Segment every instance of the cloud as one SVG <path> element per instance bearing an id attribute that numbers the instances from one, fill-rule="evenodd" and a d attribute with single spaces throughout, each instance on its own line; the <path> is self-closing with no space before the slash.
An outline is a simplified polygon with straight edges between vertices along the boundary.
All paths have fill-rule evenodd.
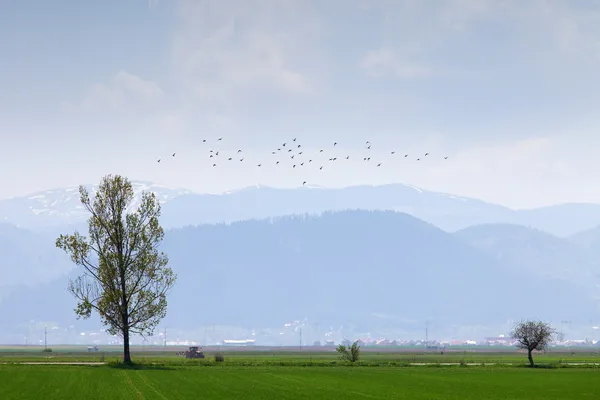
<path id="1" fill-rule="evenodd" d="M 310 10 L 302 1 L 292 0 L 283 2 L 274 0 L 238 0 L 225 2 L 208 0 L 200 1 L 183 0 L 180 4 L 179 22 L 174 41 L 173 64 L 181 89 L 186 91 L 189 97 L 206 102 L 227 102 L 245 95 L 254 90 L 259 89 L 281 93 L 301 95 L 312 93 L 317 89 L 317 84 L 310 72 L 312 39 L 319 28 L 311 20 Z"/>
<path id="2" fill-rule="evenodd" d="M 381 48 L 381 49 L 370 51 L 366 54 L 359 64 L 360 68 L 369 71 L 372 75 L 379 76 L 390 74 L 402 78 L 415 78 L 431 76 L 433 73 L 432 68 L 413 65 L 401 59 L 397 53 L 388 48 Z"/>
<path id="3" fill-rule="evenodd" d="M 359 64 L 367 73 L 402 78 L 414 78 L 441 74 L 453 76 L 458 72 L 478 74 L 487 70 L 489 76 L 494 70 L 480 65 L 496 60 L 516 65 L 529 64 L 538 67 L 559 69 L 565 56 L 576 57 L 571 62 L 600 61 L 600 8 L 592 4 L 558 1 L 533 0 L 525 2 L 517 0 L 442 0 L 434 2 L 409 0 L 392 2 L 375 1 L 370 9 L 381 21 L 380 27 L 381 41 L 365 51 Z"/>
<path id="4" fill-rule="evenodd" d="M 109 84 L 100 83 L 96 83 L 91 86 L 84 95 L 82 100 L 78 104 L 68 106 L 73 110 L 87 112 L 118 112 L 122 113 L 145 110 L 159 106 L 164 98 L 164 92 L 155 82 L 143 79 L 135 75 L 120 70 Z"/>
<path id="5" fill-rule="evenodd" d="M 448 160 L 440 160 L 413 174 L 408 179 L 430 189 L 479 198 L 489 201 L 518 208 L 523 208 L 577 201 L 586 202 L 600 202 L 600 192 L 588 185 L 595 180 L 594 174 L 600 166 L 593 150 L 600 143 L 590 135 L 588 139 L 589 150 L 581 149 L 581 139 L 565 136 L 545 136 L 518 140 L 489 142 L 451 152 Z"/>

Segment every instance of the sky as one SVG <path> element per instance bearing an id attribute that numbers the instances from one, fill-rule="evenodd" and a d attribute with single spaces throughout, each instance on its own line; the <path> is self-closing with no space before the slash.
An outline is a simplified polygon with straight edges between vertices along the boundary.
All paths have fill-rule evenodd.
<path id="1" fill-rule="evenodd" d="M 600 3 L 593 0 L 158 0 L 51 1 L 9 0 L 0 4 L 0 140 L 0 200 L 42 190 L 97 182 L 110 173 L 200 192 L 219 192 L 257 184 L 279 187 L 298 187 L 303 183 L 331 187 L 398 182 L 484 200 L 520 209 L 567 202 L 600 202 L 598 149 L 600 144 Z M 295 138 L 313 164 L 295 168 L 288 158 L 270 153 Z M 215 168 L 209 149 L 222 152 Z M 245 162 L 237 160 L 239 148 Z"/>

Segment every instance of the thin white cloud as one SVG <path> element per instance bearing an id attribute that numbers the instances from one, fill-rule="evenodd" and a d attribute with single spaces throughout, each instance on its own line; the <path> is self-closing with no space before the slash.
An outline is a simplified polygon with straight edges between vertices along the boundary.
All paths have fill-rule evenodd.
<path id="1" fill-rule="evenodd" d="M 558 0 L 554 1 L 538 0 L 525 1 L 517 0 L 444 0 L 433 2 L 409 0 L 394 1 L 381 1 L 373 3 L 371 9 L 378 11 L 381 18 L 382 41 L 364 53 L 359 65 L 368 73 L 403 78 L 424 77 L 434 72 L 454 76 L 459 68 L 470 73 L 476 73 L 469 61 L 478 54 L 465 54 L 452 60 L 453 66 L 439 59 L 437 54 L 470 41 L 474 43 L 488 41 L 492 47 L 499 38 L 502 46 L 508 41 L 514 41 L 513 51 L 523 43 L 527 43 L 527 60 L 513 60 L 517 62 L 532 62 L 537 59 L 540 65 L 550 63 L 561 64 L 566 56 L 575 57 L 569 62 L 600 61 L 600 7 L 592 3 L 587 4 Z M 509 36 L 503 38 L 499 26 L 508 29 Z M 482 32 L 483 25 L 494 29 L 487 33 Z M 447 68 L 454 69 L 448 73 Z M 554 59 L 548 59 L 550 54 Z"/>
<path id="2" fill-rule="evenodd" d="M 369 51 L 360 62 L 359 67 L 378 77 L 385 76 L 390 74 L 396 77 L 403 78 L 414 78 L 425 77 L 433 75 L 433 70 L 428 67 L 413 65 L 401 59 L 396 52 L 388 48 L 380 48 L 380 49 Z"/>
<path id="3" fill-rule="evenodd" d="M 303 7 L 302 2 L 293 0 L 284 2 L 273 0 L 197 1 L 185 0 L 180 3 L 180 23 L 175 35 L 173 63 L 181 89 L 194 98 L 212 102 L 224 102 L 242 96 L 252 90 L 260 89 L 299 94 L 312 93 L 316 88 L 316 83 L 308 71 L 303 68 L 310 59 L 311 39 L 314 35 L 307 7 Z"/>
<path id="4" fill-rule="evenodd" d="M 69 106 L 72 109 L 87 112 L 127 112 L 146 109 L 160 105 L 164 97 L 164 92 L 155 82 L 143 79 L 137 76 L 123 71 L 119 71 L 109 84 L 96 83 L 91 86 L 84 95 L 82 100 L 78 104 Z"/>

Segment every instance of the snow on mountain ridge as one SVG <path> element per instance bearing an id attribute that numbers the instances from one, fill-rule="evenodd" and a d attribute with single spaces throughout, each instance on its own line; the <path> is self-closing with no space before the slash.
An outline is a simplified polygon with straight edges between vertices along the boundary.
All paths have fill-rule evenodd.
<path id="1" fill-rule="evenodd" d="M 53 189 L 33 193 L 29 196 L 12 199 L 20 202 L 24 202 L 29 211 L 37 216 L 72 217 L 76 218 L 81 217 L 86 217 L 88 213 L 84 209 L 80 202 L 79 191 L 79 187 L 67 187 L 69 188 Z M 135 209 L 140 205 L 142 192 L 153 192 L 157 197 L 160 203 L 164 204 L 173 199 L 179 196 L 194 193 L 184 189 L 176 189 L 165 186 L 142 181 L 131 181 L 134 192 L 134 199 L 128 211 Z M 89 185 L 84 185 L 90 193 L 92 198 L 96 193 L 98 189 L 98 185 Z"/>

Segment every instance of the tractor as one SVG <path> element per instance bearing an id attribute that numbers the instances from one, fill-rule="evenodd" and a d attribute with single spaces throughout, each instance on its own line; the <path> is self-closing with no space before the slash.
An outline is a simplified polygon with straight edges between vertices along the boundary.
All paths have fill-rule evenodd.
<path id="1" fill-rule="evenodd" d="M 198 346 L 191 346 L 188 351 L 185 352 L 185 357 L 188 358 L 205 358 L 205 355 L 200 351 Z"/>

